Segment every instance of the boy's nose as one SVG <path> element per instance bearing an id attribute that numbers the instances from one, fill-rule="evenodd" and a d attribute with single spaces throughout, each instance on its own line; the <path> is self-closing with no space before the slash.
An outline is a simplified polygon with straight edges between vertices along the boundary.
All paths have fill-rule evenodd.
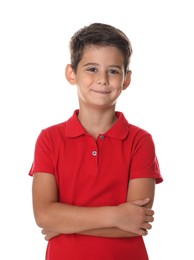
<path id="1" fill-rule="evenodd" d="M 98 78 L 98 84 L 101 85 L 108 85 L 108 75 L 107 77 L 106 73 L 101 73 Z"/>

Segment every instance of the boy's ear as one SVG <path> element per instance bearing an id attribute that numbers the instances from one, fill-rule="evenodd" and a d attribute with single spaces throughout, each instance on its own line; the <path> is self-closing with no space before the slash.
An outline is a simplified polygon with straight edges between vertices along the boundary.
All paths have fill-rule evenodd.
<path id="1" fill-rule="evenodd" d="M 130 85 L 131 81 L 131 77 L 132 71 L 128 70 L 130 71 L 127 71 L 127 73 L 125 77 L 125 78 L 123 85 L 123 90 L 124 90 Z"/>
<path id="2" fill-rule="evenodd" d="M 74 70 L 72 68 L 71 64 L 68 64 L 66 67 L 65 71 L 65 75 L 67 80 L 71 85 L 75 85 L 76 83 L 76 79 Z"/>

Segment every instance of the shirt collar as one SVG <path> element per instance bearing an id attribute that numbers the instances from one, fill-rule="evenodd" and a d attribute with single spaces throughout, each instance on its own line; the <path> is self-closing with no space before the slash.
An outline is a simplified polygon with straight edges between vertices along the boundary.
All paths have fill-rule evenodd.
<path id="1" fill-rule="evenodd" d="M 125 139 L 127 136 L 129 132 L 129 124 L 127 120 L 125 118 L 122 112 L 120 112 L 116 111 L 115 113 L 118 119 L 117 120 L 114 124 L 105 134 L 105 136 L 106 136 L 117 139 Z"/>
<path id="2" fill-rule="evenodd" d="M 77 116 L 79 111 L 80 110 L 75 110 L 72 116 L 72 117 L 69 118 L 66 123 L 66 136 L 69 137 L 75 137 L 86 134 L 86 131 L 85 130 L 79 121 Z"/>
<path id="3" fill-rule="evenodd" d="M 111 138 L 120 139 L 125 139 L 129 132 L 129 125 L 123 114 L 123 113 L 116 111 L 115 113 L 118 118 L 114 125 L 103 135 Z M 72 116 L 66 123 L 66 136 L 69 137 L 77 137 L 82 135 L 86 135 L 87 133 L 86 131 L 79 121 L 77 115 L 79 111 L 80 110 L 75 110 Z"/>

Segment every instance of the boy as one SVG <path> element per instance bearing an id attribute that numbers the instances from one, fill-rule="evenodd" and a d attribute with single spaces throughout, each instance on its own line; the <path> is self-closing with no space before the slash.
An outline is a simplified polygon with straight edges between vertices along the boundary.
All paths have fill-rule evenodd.
<path id="1" fill-rule="evenodd" d="M 146 131 L 128 123 L 122 112 L 115 111 L 116 102 L 122 91 L 130 85 L 131 73 L 129 66 L 132 50 L 130 42 L 123 32 L 109 25 L 98 23 L 94 23 L 81 29 L 73 35 L 70 42 L 71 62 L 66 68 L 66 78 L 71 85 L 76 85 L 79 103 L 79 109 L 75 111 L 72 117 L 65 122 L 49 127 L 41 132 L 37 140 L 36 144 L 33 164 L 29 174 L 33 177 L 33 206 L 36 223 L 42 228 L 42 232 L 48 242 L 46 260 L 105 260 L 138 260 L 146 260 L 148 257 L 142 236 L 146 235 L 151 226 L 154 213 L 151 208 L 153 204 L 155 184 L 162 182 L 159 168 L 151 135 Z"/>

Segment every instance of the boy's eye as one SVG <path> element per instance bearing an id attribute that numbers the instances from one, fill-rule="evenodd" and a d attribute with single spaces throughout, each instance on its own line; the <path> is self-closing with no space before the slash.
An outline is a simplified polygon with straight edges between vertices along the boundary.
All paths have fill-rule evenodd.
<path id="1" fill-rule="evenodd" d="M 109 73 L 112 74 L 119 74 L 119 71 L 115 70 L 116 69 L 113 69 L 109 70 Z"/>
<path id="2" fill-rule="evenodd" d="M 87 71 L 94 72 L 96 72 L 98 70 L 94 67 L 90 67 L 92 68 L 87 68 Z"/>

